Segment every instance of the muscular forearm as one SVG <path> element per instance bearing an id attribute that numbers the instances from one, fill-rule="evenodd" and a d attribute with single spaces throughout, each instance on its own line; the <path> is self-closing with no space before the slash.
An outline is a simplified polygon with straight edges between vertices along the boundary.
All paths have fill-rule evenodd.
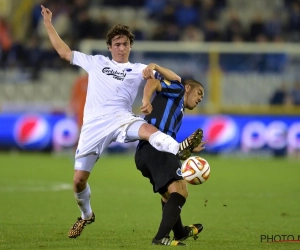
<path id="1" fill-rule="evenodd" d="M 54 48 L 60 56 L 61 58 L 65 60 L 70 61 L 72 56 L 72 52 L 71 50 L 65 42 L 60 38 L 55 29 L 52 25 L 51 23 L 44 23 L 44 25 L 46 29 L 50 40 Z"/>
<path id="2" fill-rule="evenodd" d="M 153 79 L 149 79 L 146 84 L 144 88 L 142 103 L 142 105 L 140 108 L 143 114 L 144 113 L 146 115 L 150 114 L 152 111 L 152 105 L 150 101 L 151 97 L 155 90 L 157 91 L 161 91 L 161 86 L 159 80 Z"/>
<path id="3" fill-rule="evenodd" d="M 181 78 L 176 74 L 172 71 L 166 68 L 160 66 L 156 64 L 155 65 L 155 70 L 161 74 L 165 79 L 170 80 L 176 80 L 180 82 L 181 80 Z"/>
<path id="4" fill-rule="evenodd" d="M 160 93 L 161 89 L 161 85 L 159 81 L 155 79 L 149 79 L 146 84 L 144 88 L 143 95 L 143 100 L 148 101 L 149 101 L 152 96 L 154 92 L 155 91 L 159 91 Z"/>

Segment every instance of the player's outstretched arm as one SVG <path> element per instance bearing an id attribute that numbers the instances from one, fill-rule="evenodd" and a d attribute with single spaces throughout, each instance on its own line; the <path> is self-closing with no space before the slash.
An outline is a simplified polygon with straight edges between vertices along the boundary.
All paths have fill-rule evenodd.
<path id="1" fill-rule="evenodd" d="M 143 75 L 144 79 L 154 79 L 154 74 L 153 72 L 154 70 L 161 74 L 165 79 L 170 80 L 176 80 L 180 82 L 181 80 L 181 78 L 175 73 L 169 69 L 165 68 L 153 63 L 150 63 L 143 71 Z"/>
<path id="2" fill-rule="evenodd" d="M 52 18 L 52 12 L 47 8 L 42 5 L 41 6 L 41 13 L 44 19 L 44 25 L 46 29 L 50 40 L 55 50 L 57 51 L 61 58 L 70 62 L 72 57 L 72 52 L 71 50 L 65 42 L 60 38 L 52 24 L 51 20 Z"/>
<path id="3" fill-rule="evenodd" d="M 176 73 L 171 70 L 160 66 L 156 64 L 155 70 L 161 74 L 165 79 L 172 81 L 176 80 L 177 81 L 181 82 L 181 77 L 176 74 Z"/>
<path id="4" fill-rule="evenodd" d="M 143 94 L 142 105 L 140 108 L 141 112 L 145 114 L 146 115 L 151 113 L 153 108 L 152 107 L 151 100 L 150 102 L 153 93 L 156 91 L 160 92 L 162 89 L 161 85 L 159 80 L 155 79 L 149 79 L 146 84 L 144 88 Z"/>

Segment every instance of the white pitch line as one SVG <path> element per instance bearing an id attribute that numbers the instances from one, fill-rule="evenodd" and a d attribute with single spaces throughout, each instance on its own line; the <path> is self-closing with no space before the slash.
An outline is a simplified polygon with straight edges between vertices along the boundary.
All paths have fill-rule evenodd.
<path id="1" fill-rule="evenodd" d="M 67 183 L 56 183 L 56 184 L 40 186 L 31 186 L 33 187 L 25 186 L 12 186 L 2 187 L 0 188 L 0 192 L 45 192 L 52 191 L 54 192 L 68 190 L 72 190 L 72 185 Z"/>

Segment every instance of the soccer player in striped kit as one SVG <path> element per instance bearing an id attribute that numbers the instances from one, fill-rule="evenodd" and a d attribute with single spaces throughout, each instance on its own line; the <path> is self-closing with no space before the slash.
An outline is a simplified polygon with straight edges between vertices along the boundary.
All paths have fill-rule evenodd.
<path id="1" fill-rule="evenodd" d="M 187 226 L 182 225 L 180 214 L 188 195 L 187 184 L 181 175 L 181 163 L 177 156 L 171 153 L 158 151 L 147 141 L 141 139 L 136 149 L 135 160 L 137 169 L 140 170 L 143 176 L 149 179 L 153 187 L 153 192 L 160 193 L 163 210 L 161 222 L 157 233 L 153 239 L 151 244 L 158 245 L 183 246 L 187 245 L 181 241 L 193 236 L 196 240 L 198 234 L 202 231 L 203 227 L 200 223 Z M 144 91 L 143 102 L 149 109 L 144 119 L 149 123 L 153 125 L 163 132 L 171 136 L 175 139 L 182 122 L 184 109 L 192 110 L 201 102 L 204 96 L 204 88 L 202 84 L 196 80 L 190 79 L 184 80 L 183 82 L 151 79 L 147 81 Z M 191 151 L 195 152 L 199 152 L 204 149 L 205 142 L 202 142 L 203 133 L 201 129 L 197 129 L 192 136 L 200 139 L 192 146 Z M 151 108 L 150 101 L 154 92 L 158 93 L 153 99 Z M 169 235 L 172 230 L 174 234 L 173 240 Z"/>

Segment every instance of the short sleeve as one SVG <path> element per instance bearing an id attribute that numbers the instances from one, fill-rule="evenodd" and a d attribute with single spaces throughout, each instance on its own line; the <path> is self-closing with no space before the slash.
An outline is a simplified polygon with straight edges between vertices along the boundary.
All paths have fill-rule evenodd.
<path id="1" fill-rule="evenodd" d="M 176 81 L 173 81 L 164 80 L 160 81 L 162 88 L 162 89 L 160 93 L 168 97 L 169 97 L 173 98 L 178 96 L 181 95 L 182 92 L 184 92 L 184 87 L 180 82 Z"/>
<path id="2" fill-rule="evenodd" d="M 71 64 L 76 65 L 82 68 L 87 72 L 93 67 L 94 59 L 95 56 L 85 54 L 77 51 L 73 51 L 72 54 Z"/>
<path id="3" fill-rule="evenodd" d="M 154 75 L 155 79 L 159 79 L 157 80 L 162 81 L 164 80 L 164 78 L 159 72 L 155 71 L 154 70 Z"/>

